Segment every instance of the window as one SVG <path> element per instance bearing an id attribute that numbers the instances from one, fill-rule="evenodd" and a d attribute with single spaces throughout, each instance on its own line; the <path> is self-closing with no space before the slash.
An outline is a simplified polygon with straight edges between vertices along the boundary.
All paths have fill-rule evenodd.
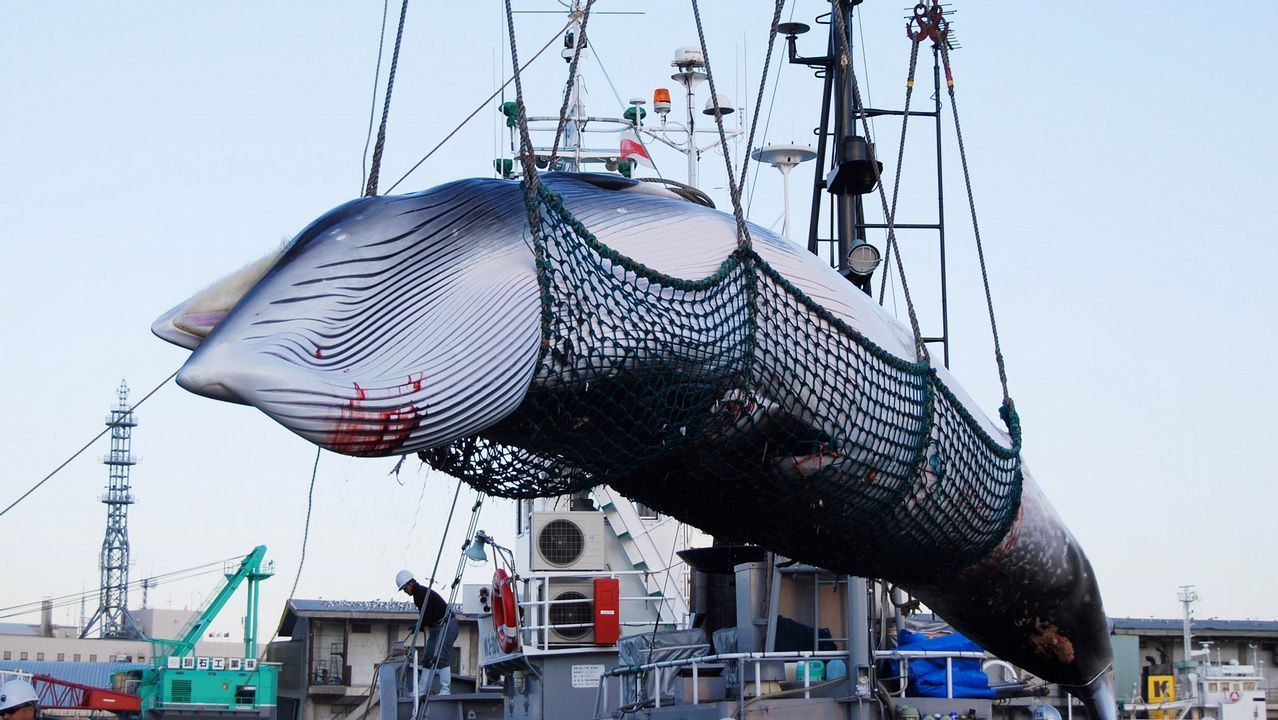
<path id="1" fill-rule="evenodd" d="M 65 654 L 61 652 L 57 654 L 57 661 L 61 662 L 65 661 Z"/>
<path id="2" fill-rule="evenodd" d="M 6 650 L 3 653 L 3 659 L 6 660 L 11 660 L 12 658 L 12 651 Z"/>
<path id="3" fill-rule="evenodd" d="M 42 652 L 38 652 L 37 655 L 37 661 L 41 661 L 45 660 L 45 654 Z"/>
<path id="4" fill-rule="evenodd" d="M 371 633 L 371 623 L 353 623 L 351 626 L 352 633 Z"/>
<path id="5" fill-rule="evenodd" d="M 89 657 L 89 661 L 92 662 L 97 662 L 97 655 L 95 654 L 90 654 Z"/>
<path id="6" fill-rule="evenodd" d="M 80 662 L 81 660 L 81 654 L 76 652 L 73 656 L 73 661 L 76 662 Z"/>
<path id="7" fill-rule="evenodd" d="M 28 660 L 28 652 L 26 651 L 21 651 L 20 654 L 20 660 Z"/>

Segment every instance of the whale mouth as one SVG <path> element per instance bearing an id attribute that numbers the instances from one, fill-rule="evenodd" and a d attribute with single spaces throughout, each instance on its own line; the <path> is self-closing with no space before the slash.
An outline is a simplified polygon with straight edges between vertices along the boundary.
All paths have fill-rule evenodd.
<path id="1" fill-rule="evenodd" d="M 177 383 L 190 392 L 213 399 L 255 407 L 303 438 L 330 451 L 353 456 L 380 456 L 396 454 L 420 429 L 429 407 L 425 396 L 429 388 L 424 373 L 393 379 L 320 368 L 293 361 L 273 347 L 267 348 L 251 343 L 227 343 L 214 339 L 196 349 L 177 374 Z"/>
<path id="2" fill-rule="evenodd" d="M 253 405 L 245 396 L 243 380 L 235 377 L 235 373 L 206 358 L 206 353 L 200 352 L 196 347 L 196 352 L 191 356 L 178 372 L 176 379 L 178 385 L 192 393 L 213 399 L 244 405 Z"/>
<path id="3" fill-rule="evenodd" d="M 170 309 L 154 321 L 151 327 L 152 333 L 166 341 L 192 351 L 196 350 L 208 336 L 228 315 L 253 286 L 263 278 L 283 252 L 276 250 L 217 281 L 205 289 Z M 215 399 L 225 399 L 221 396 L 199 392 Z"/>

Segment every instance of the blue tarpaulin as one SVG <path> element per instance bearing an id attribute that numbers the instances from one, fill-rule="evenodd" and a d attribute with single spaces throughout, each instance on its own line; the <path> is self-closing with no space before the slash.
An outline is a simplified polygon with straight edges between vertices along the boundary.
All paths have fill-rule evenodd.
<path id="1" fill-rule="evenodd" d="M 946 658 L 918 658 L 909 660 L 908 666 L 910 681 L 908 695 L 927 697 L 947 697 Z M 952 662 L 953 698 L 993 698 L 996 694 L 990 689 L 988 677 L 981 669 L 981 661 L 977 659 L 964 659 L 954 658 Z M 933 638 L 906 630 L 902 630 L 898 640 L 898 649 L 904 651 L 944 651 L 981 652 L 982 648 L 966 637 L 956 633 Z M 889 663 L 893 671 L 899 673 L 898 663 L 894 661 Z"/>

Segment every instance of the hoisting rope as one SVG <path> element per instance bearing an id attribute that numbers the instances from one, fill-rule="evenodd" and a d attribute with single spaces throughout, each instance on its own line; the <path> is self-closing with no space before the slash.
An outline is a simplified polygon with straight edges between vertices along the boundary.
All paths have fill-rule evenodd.
<path id="1" fill-rule="evenodd" d="M 557 159 L 560 140 L 566 124 L 568 107 L 574 92 L 578 65 L 581 52 L 586 46 L 586 31 L 591 9 L 596 0 L 588 0 L 582 13 L 580 29 L 575 40 L 574 53 L 570 64 L 567 83 L 565 87 L 563 103 L 559 113 L 557 126 L 549 162 L 549 167 L 553 168 Z"/>
<path id="2" fill-rule="evenodd" d="M 317 446 L 309 485 L 305 518 L 299 560 L 293 583 L 288 595 L 289 600 L 296 597 L 296 592 L 304 566 L 309 539 L 309 531 L 313 509 L 314 491 L 316 482 L 318 467 L 322 451 L 321 447 Z M 267 660 L 270 647 L 278 637 L 280 627 L 277 627 L 265 644 L 261 645 L 258 651 L 258 667 L 261 668 Z M 255 669 L 254 675 L 250 675 L 250 681 L 260 671 Z"/>
<path id="3" fill-rule="evenodd" d="M 533 156 L 533 147 L 528 127 L 526 110 L 522 92 L 522 84 L 517 52 L 517 47 L 512 5 L 511 0 L 505 0 L 505 5 L 511 53 L 512 66 L 515 70 L 514 77 L 516 92 L 517 125 L 520 137 L 520 161 L 524 172 L 521 184 L 523 188 L 525 203 L 527 207 L 530 230 L 534 240 L 533 245 L 536 249 L 538 266 L 542 266 L 542 261 L 540 249 L 543 244 L 538 241 L 541 230 L 541 216 L 537 201 L 542 187 Z"/>
<path id="4" fill-rule="evenodd" d="M 786 0 L 776 0 L 763 67 L 746 145 L 747 149 L 753 148 L 755 136 L 766 87 L 775 40 L 780 19 Z M 741 172 L 742 184 L 746 181 L 748 168 L 752 153 L 748 151 L 743 158 Z M 726 137 L 722 125 L 722 118 L 721 114 L 716 113 L 715 117 L 718 125 L 721 138 L 726 153 Z"/>
<path id="5" fill-rule="evenodd" d="M 399 20 L 395 44 L 393 50 L 381 120 L 365 191 L 365 196 L 373 196 L 377 195 L 378 184 L 392 94 L 405 23 L 408 0 L 403 0 Z"/>
<path id="6" fill-rule="evenodd" d="M 539 58 L 561 35 L 572 23 L 571 19 L 563 27 L 554 34 L 550 38 L 523 66 L 516 69 L 514 74 L 509 78 L 496 90 L 482 102 L 446 136 L 421 158 L 391 186 L 387 190 L 388 194 L 402 183 L 427 160 L 444 145 L 471 120 L 516 79 L 516 75 L 524 70 Z"/>
<path id="7" fill-rule="evenodd" d="M 735 179 L 723 121 L 723 113 L 718 111 L 718 95 L 699 8 L 698 0 L 691 0 L 703 59 L 709 84 L 715 120 L 729 185 L 730 194 L 737 231 L 738 247 L 736 253 L 743 264 L 752 265 L 759 259 L 752 249 L 752 240 L 747 226 L 741 201 L 741 188 Z M 770 29 L 767 53 L 764 60 L 762 76 L 747 148 L 752 147 L 759 109 L 761 105 L 779 20 L 785 0 L 777 0 Z M 747 372 L 752 371 L 758 339 L 758 323 L 757 312 L 748 312 L 746 320 Z M 752 272 L 747 274 L 742 291 L 751 309 L 757 308 L 759 300 L 759 279 L 757 273 Z M 745 181 L 749 157 L 748 151 L 743 162 L 741 178 Z M 690 152 L 697 153 L 695 137 L 690 137 Z"/>
<path id="8" fill-rule="evenodd" d="M 716 107 L 714 114 L 724 160 L 737 232 L 739 252 L 748 253 L 752 252 L 752 241 L 744 217 L 744 213 L 740 198 L 740 187 L 736 181 L 727 142 L 722 116 Z M 698 0 L 691 0 L 695 20 L 702 54 L 710 89 L 712 103 L 717 103 L 718 95 L 699 8 Z M 766 76 L 780 15 L 785 0 L 777 0 L 773 21 L 771 25 L 767 56 L 765 61 L 763 83 L 766 83 Z M 756 104 L 756 121 L 759 106 L 762 102 L 762 84 L 761 82 L 760 97 Z M 750 139 L 752 144 L 754 128 L 752 124 Z M 695 141 L 690 151 L 696 153 Z M 748 165 L 743 165 L 743 180 L 744 170 Z"/>
<path id="9" fill-rule="evenodd" d="M 996 361 L 1003 392 L 1004 407 L 1000 411 L 1009 425 L 1017 421 L 1013 402 L 1010 398 L 1004 360 L 997 328 L 993 303 L 976 211 L 972 186 L 956 102 L 953 77 L 949 57 L 948 43 L 942 41 L 938 43 L 946 78 L 946 82 L 953 115 L 974 234 L 986 299 L 994 345 Z M 933 0 L 934 6 L 939 15 L 939 0 Z"/>
<path id="10" fill-rule="evenodd" d="M 370 107 L 368 123 L 366 133 L 366 140 L 361 157 L 361 180 L 366 180 L 368 168 L 366 164 L 369 159 L 369 148 L 372 143 L 374 122 L 376 117 L 376 104 L 378 89 L 380 82 L 380 72 L 384 55 L 384 40 L 389 7 L 389 0 L 383 0 L 383 13 L 380 28 L 377 58 L 372 86 L 372 94 L 370 100 Z"/>
<path id="11" fill-rule="evenodd" d="M 894 216 L 899 193 L 899 187 L 909 110 L 917 64 L 918 47 L 925 40 L 931 40 L 939 52 L 945 72 L 948 95 L 950 100 L 981 273 L 994 346 L 996 363 L 1003 395 L 1000 415 L 1015 438 L 1020 436 L 1019 420 L 1009 391 L 1004 358 L 998 333 L 994 307 L 976 212 L 973 190 L 956 102 L 952 70 L 949 59 L 948 25 L 940 0 L 931 0 L 930 6 L 921 1 L 914 7 L 913 16 L 907 23 L 906 32 L 911 41 L 911 53 L 892 203 L 889 213 L 877 164 L 872 164 L 888 227 L 887 246 L 895 257 L 917 342 L 922 340 L 907 287 L 894 230 Z M 886 271 L 881 281 L 880 304 L 885 299 Z M 854 77 L 853 82 L 857 109 L 862 108 Z M 868 124 L 863 112 L 862 121 L 868 136 Z"/>
<path id="12" fill-rule="evenodd" d="M 882 209 L 888 226 L 889 246 L 894 254 L 904 297 L 906 301 L 908 315 L 914 336 L 916 359 L 925 362 L 930 362 L 930 357 L 923 338 L 908 286 L 898 244 L 893 241 L 895 230 L 894 220 L 887 203 L 885 191 L 882 186 L 881 170 L 877 162 L 870 162 L 875 181 L 878 186 Z M 850 40 L 848 36 L 844 15 L 837 7 L 833 13 L 836 27 L 838 62 L 845 77 L 850 78 L 854 104 L 853 109 L 856 114 L 860 115 L 865 139 L 870 139 L 870 130 L 867 116 L 864 109 L 856 76 L 851 66 Z"/>
<path id="13" fill-rule="evenodd" d="M 908 74 L 902 116 L 902 123 L 890 213 L 888 217 L 889 230 L 886 245 L 886 254 L 891 255 L 895 249 L 896 240 L 893 228 L 893 223 L 899 198 L 904 154 L 912 95 L 916 74 L 919 45 L 927 34 L 928 29 L 932 27 L 927 20 L 927 10 L 921 2 L 914 7 L 914 16 L 907 24 L 907 36 L 912 40 Z M 887 279 L 891 273 L 884 271 L 881 276 L 879 299 L 880 306 L 885 302 Z M 883 192 L 881 182 L 878 189 Z M 919 29 L 913 30 L 916 25 Z"/>

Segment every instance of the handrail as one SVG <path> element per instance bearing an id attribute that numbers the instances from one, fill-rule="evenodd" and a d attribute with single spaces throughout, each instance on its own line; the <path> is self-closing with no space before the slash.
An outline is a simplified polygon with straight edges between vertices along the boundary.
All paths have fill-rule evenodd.
<path id="1" fill-rule="evenodd" d="M 736 662 L 740 668 L 739 678 L 742 685 L 740 697 L 745 698 L 745 664 L 754 663 L 755 698 L 762 695 L 762 681 L 760 665 L 764 662 L 804 661 L 812 659 L 844 659 L 849 656 L 846 650 L 811 651 L 766 651 L 722 653 L 703 656 L 656 661 L 638 665 L 618 666 L 601 674 L 596 699 L 596 710 L 601 700 L 606 707 L 608 701 L 607 678 L 618 678 L 618 692 L 622 691 L 623 678 L 649 672 L 654 674 L 652 686 L 655 690 L 653 700 L 658 708 L 660 704 L 662 670 L 692 668 L 692 701 L 695 705 L 699 701 L 698 670 L 701 665 Z M 978 651 L 890 650 L 873 652 L 874 660 L 895 659 L 907 662 L 911 659 L 932 658 L 946 660 L 947 685 L 947 697 L 953 698 L 953 659 L 987 659 L 986 653 Z M 808 698 L 812 686 L 809 673 L 803 673 L 803 698 Z"/>

